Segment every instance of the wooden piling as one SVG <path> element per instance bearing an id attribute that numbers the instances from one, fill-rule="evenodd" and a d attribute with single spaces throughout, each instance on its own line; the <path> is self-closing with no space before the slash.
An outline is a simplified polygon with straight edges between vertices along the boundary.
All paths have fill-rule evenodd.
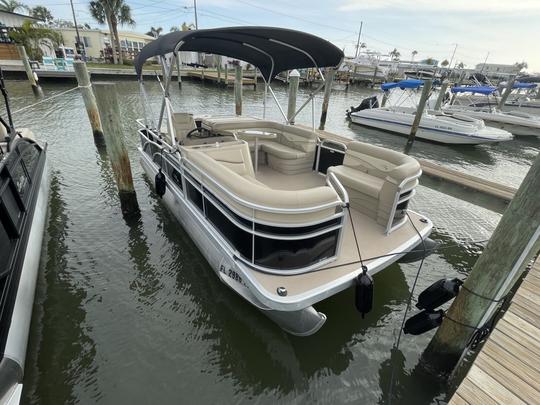
<path id="1" fill-rule="evenodd" d="M 177 51 L 176 57 L 177 73 L 177 82 L 179 87 L 183 86 L 182 85 L 181 72 L 181 64 L 180 55 Z"/>
<path id="2" fill-rule="evenodd" d="M 497 304 L 492 300 L 500 300 L 512 287 L 528 265 L 530 261 L 540 250 L 540 199 L 536 198 L 540 189 L 540 155 L 539 153 L 501 219 L 482 254 L 476 262 L 459 293 L 448 310 L 445 318 L 422 356 L 424 361 L 443 373 L 451 371 L 459 359 L 476 327 L 481 327 L 489 318 Z"/>
<path id="3" fill-rule="evenodd" d="M 388 99 L 388 93 L 389 95 L 388 91 L 385 91 L 384 90 L 383 95 L 381 103 L 381 107 L 385 107 L 386 103 Z"/>
<path id="4" fill-rule="evenodd" d="M 512 75 L 509 79 L 506 85 L 505 90 L 502 95 L 498 106 L 499 109 L 502 110 L 512 90 L 515 80 L 516 75 Z"/>
<path id="5" fill-rule="evenodd" d="M 225 66 L 224 77 L 224 86 L 227 87 L 228 87 L 228 65 L 226 62 Z"/>
<path id="6" fill-rule="evenodd" d="M 290 124 L 294 124 L 294 115 L 296 112 L 296 104 L 298 88 L 299 88 L 300 73 L 296 69 L 289 73 L 288 96 L 288 103 L 287 118 Z"/>
<path id="7" fill-rule="evenodd" d="M 324 130 L 325 125 L 326 121 L 330 95 L 331 93 L 332 83 L 334 78 L 335 72 L 335 68 L 329 68 L 325 80 L 325 87 L 323 100 L 321 116 L 320 121 L 319 130 Z"/>
<path id="8" fill-rule="evenodd" d="M 444 98 L 446 91 L 448 87 L 448 82 L 444 81 L 441 85 L 439 92 L 434 108 L 434 110 L 441 110 L 442 102 Z"/>
<path id="9" fill-rule="evenodd" d="M 28 80 L 31 84 L 34 95 L 39 97 L 43 96 L 43 91 L 39 85 L 37 75 L 32 69 L 24 46 L 22 45 L 17 45 L 17 49 L 23 63 L 27 76 Z"/>
<path id="10" fill-rule="evenodd" d="M 235 78 L 234 87 L 235 103 L 235 107 L 236 115 L 242 115 L 242 66 L 238 64 L 238 65 L 235 66 Z"/>
<path id="11" fill-rule="evenodd" d="M 119 193 L 122 212 L 124 216 L 128 216 L 140 215 L 140 212 L 133 183 L 131 168 L 127 149 L 124 143 L 122 124 L 116 87 L 115 83 L 105 82 L 96 82 L 93 85 L 99 112 L 101 117 L 101 121 L 107 152 L 110 159 Z"/>
<path id="12" fill-rule="evenodd" d="M 89 74 L 85 63 L 81 61 L 74 61 L 74 69 L 77 80 L 83 99 L 91 126 L 96 145 L 100 146 L 104 145 L 103 131 L 94 93 L 93 92 Z"/>
<path id="13" fill-rule="evenodd" d="M 425 80 L 420 100 L 418 104 L 416 113 L 406 145 L 404 149 L 404 153 L 407 154 L 409 153 L 411 149 L 423 114 L 427 100 L 428 100 L 432 85 L 432 80 L 430 79 Z"/>

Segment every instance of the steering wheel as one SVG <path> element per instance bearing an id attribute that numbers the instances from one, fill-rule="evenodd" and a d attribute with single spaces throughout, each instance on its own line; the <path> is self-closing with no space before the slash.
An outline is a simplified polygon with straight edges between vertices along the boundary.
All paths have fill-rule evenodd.
<path id="1" fill-rule="evenodd" d="M 191 138 L 205 138 L 209 137 L 210 134 L 208 130 L 201 128 L 198 127 L 191 130 L 186 134 L 186 138 L 190 139 Z M 205 134 L 203 136 L 203 133 L 207 133 Z M 197 134 L 197 135 L 195 134 L 196 132 Z"/>

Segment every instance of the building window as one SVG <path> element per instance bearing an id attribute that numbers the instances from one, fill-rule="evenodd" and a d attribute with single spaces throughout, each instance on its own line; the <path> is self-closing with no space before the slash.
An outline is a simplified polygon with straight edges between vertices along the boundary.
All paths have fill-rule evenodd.
<path id="1" fill-rule="evenodd" d="M 84 45 L 85 48 L 90 48 L 91 46 L 91 42 L 89 37 L 83 36 L 82 38 Z"/>

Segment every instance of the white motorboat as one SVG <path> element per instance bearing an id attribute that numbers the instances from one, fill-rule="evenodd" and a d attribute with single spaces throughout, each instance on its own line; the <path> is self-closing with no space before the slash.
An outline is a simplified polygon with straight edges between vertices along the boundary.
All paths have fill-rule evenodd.
<path id="1" fill-rule="evenodd" d="M 451 104 L 443 108 L 443 111 L 451 113 L 459 113 L 474 118 L 484 120 L 488 126 L 502 129 L 519 136 L 540 136 L 540 116 L 533 115 L 522 111 L 500 111 L 496 105 L 488 104 L 482 106 L 476 105 L 459 105 Z M 488 86 L 461 86 L 450 89 L 455 94 L 481 94 L 490 97 L 497 91 L 496 88 Z"/>
<path id="2" fill-rule="evenodd" d="M 507 141 L 512 139 L 512 135 L 506 131 L 485 126 L 483 120 L 471 118 L 463 114 L 439 111 L 425 110 L 421 118 L 415 138 L 448 144 L 469 144 L 469 145 Z M 377 108 L 375 103 L 370 103 L 374 108 L 358 109 L 350 114 L 350 118 L 353 123 L 404 135 L 409 135 L 415 118 L 417 108 L 398 105 L 381 107 Z M 386 83 L 380 86 L 385 93 L 397 88 L 406 92 L 414 91 L 423 85 L 423 80 L 409 79 L 394 83 Z M 415 95 L 409 93 L 408 98 L 413 100 Z M 401 101 L 405 101 L 402 96 Z"/>
<path id="3" fill-rule="evenodd" d="M 174 67 L 172 55 L 187 49 L 225 55 L 246 61 L 259 69 L 265 82 L 265 96 L 269 92 L 277 102 L 269 83 L 277 73 L 286 69 L 333 67 L 340 64 L 343 54 L 341 50 L 323 39 L 294 30 L 264 27 L 233 27 L 169 33 L 144 46 L 135 64 L 142 94 L 146 100 L 141 72 L 143 63 L 149 58 L 159 57 L 165 73 L 162 107 L 159 118 L 145 114 L 145 119 L 138 120 L 141 145 L 139 149 L 142 167 L 154 183 L 156 191 L 199 248 L 220 280 L 288 332 L 300 336 L 314 334 L 324 323 L 327 316 L 313 308 L 317 303 L 355 285 L 358 280 L 368 281 L 370 275 L 382 270 L 419 246 L 423 246 L 433 226 L 429 219 L 408 209 L 408 203 L 414 195 L 421 169 L 417 160 L 400 153 L 356 141 L 342 143 L 324 139 L 315 129 L 292 124 L 283 113 L 284 123 L 264 119 L 252 117 L 194 117 L 190 112 L 174 112 L 168 92 Z M 311 102 L 323 86 L 319 86 L 297 111 L 296 115 Z"/>
<path id="4" fill-rule="evenodd" d="M 49 183 L 46 162 L 46 144 L 42 144 L 34 140 L 31 131 L 25 128 L 14 128 L 9 107 L 9 102 L 0 68 L 0 88 L 4 97 L 7 120 L 0 118 L 0 404 L 19 404 L 22 392 L 26 352 L 34 301 L 34 295 L 38 271 L 48 203 Z"/>

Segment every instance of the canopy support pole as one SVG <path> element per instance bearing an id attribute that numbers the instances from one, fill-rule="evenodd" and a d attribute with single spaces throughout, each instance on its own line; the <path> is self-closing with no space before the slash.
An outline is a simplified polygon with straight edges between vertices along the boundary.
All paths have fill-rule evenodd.
<path id="1" fill-rule="evenodd" d="M 160 57 L 162 68 L 164 82 L 163 98 L 161 106 L 158 124 L 156 129 L 159 133 L 161 131 L 161 127 L 165 111 L 166 101 L 169 95 L 169 88 L 171 80 L 172 68 L 172 63 L 168 69 L 167 67 L 168 63 L 167 62 L 165 56 Z"/>
<path id="2" fill-rule="evenodd" d="M 287 116 L 284 111 L 275 94 L 273 90 L 270 85 L 268 85 L 268 89 L 269 89 L 271 94 L 279 109 L 279 110 L 283 117 L 286 123 L 289 123 Z"/>

